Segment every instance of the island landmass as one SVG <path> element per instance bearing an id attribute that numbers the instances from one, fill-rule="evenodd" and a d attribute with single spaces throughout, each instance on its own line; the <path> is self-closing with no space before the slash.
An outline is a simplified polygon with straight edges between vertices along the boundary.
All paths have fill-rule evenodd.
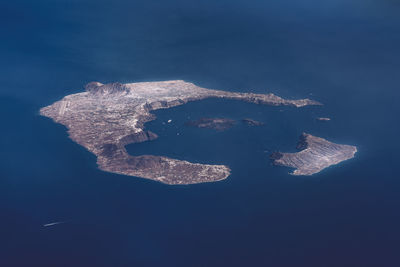
<path id="1" fill-rule="evenodd" d="M 185 123 L 185 125 L 194 127 L 203 128 L 213 129 L 219 131 L 224 131 L 233 127 L 236 123 L 236 121 L 231 119 L 225 118 L 201 118 L 197 120 L 191 120 Z"/>
<path id="2" fill-rule="evenodd" d="M 144 129 L 144 124 L 155 119 L 155 115 L 150 111 L 168 108 L 184 104 L 188 102 L 210 98 L 218 98 L 238 100 L 259 104 L 278 106 L 284 105 L 298 107 L 310 105 L 322 105 L 318 102 L 308 99 L 302 99 L 294 100 L 284 99 L 273 94 L 265 94 L 243 93 L 206 89 L 181 80 L 168 81 L 129 83 L 128 84 L 116 83 L 103 84 L 98 82 L 92 82 L 86 85 L 84 92 L 69 95 L 58 101 L 40 110 L 40 114 L 68 127 L 69 137 L 92 153 L 97 156 L 97 163 L 99 168 L 104 171 L 120 174 L 145 178 L 168 184 L 191 184 L 223 180 L 230 175 L 230 167 L 223 165 L 215 165 L 196 163 L 160 156 L 148 155 L 132 156 L 127 153 L 125 146 L 131 143 L 138 143 L 156 139 L 158 135 Z"/>
<path id="3" fill-rule="evenodd" d="M 266 124 L 263 122 L 258 121 L 253 119 L 247 118 L 243 119 L 242 118 L 242 122 L 248 126 L 262 126 Z"/>
<path id="4" fill-rule="evenodd" d="M 297 175 L 311 175 L 319 172 L 328 167 L 349 159 L 353 158 L 358 149 L 355 146 L 338 144 L 333 143 L 322 138 L 305 133 L 304 132 L 301 136 L 296 148 L 301 151 L 294 153 L 288 153 L 274 152 L 269 156 L 275 165 L 287 166 L 296 169 L 290 174 Z"/>

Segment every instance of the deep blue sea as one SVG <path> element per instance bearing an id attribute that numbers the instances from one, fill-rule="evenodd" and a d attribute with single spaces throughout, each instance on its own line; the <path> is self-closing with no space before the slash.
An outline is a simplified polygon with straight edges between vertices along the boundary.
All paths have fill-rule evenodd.
<path id="1" fill-rule="evenodd" d="M 400 106 L 400 2 L 393 0 L 248 0 L 197 1 L 189 0 L 106 1 L 70 0 L 2 0 L 0 7 L 0 267 L 143 266 L 179 267 L 184 266 L 359 267 L 400 267 Z M 182 79 L 207 88 L 262 93 L 272 92 L 286 98 L 309 98 L 322 102 L 325 106 L 300 108 L 263 106 L 240 102 L 210 99 L 156 112 L 158 119 L 145 125 L 160 136 L 156 141 L 127 146 L 131 155 L 152 154 L 205 163 L 228 164 L 233 174 L 225 181 L 187 186 L 170 186 L 148 180 L 103 172 L 97 169 L 95 156 L 69 139 L 66 128 L 38 115 L 38 110 L 69 94 L 80 92 L 87 82 L 132 82 L 165 80 Z M 339 143 L 358 146 L 356 157 L 310 177 L 291 176 L 289 168 L 272 166 L 268 158 L 270 151 L 294 152 L 298 137 L 303 131 Z M 239 120 L 234 127 L 224 132 L 186 127 L 185 121 L 202 117 L 223 117 Z M 264 127 L 247 127 L 239 121 L 244 118 L 252 118 L 266 123 Z M 331 117 L 328 123 L 316 122 L 315 117 Z M 58 221 L 65 223 L 47 227 L 42 225 Z"/>

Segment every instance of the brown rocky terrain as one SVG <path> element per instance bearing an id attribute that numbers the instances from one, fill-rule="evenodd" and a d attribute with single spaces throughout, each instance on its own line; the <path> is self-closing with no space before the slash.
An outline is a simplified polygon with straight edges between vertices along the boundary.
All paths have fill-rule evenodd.
<path id="1" fill-rule="evenodd" d="M 317 173 L 330 166 L 352 158 L 357 151 L 355 146 L 336 144 L 328 141 L 322 138 L 303 133 L 300 137 L 297 147 L 300 151 L 296 153 L 286 153 L 276 152 L 272 153 L 270 157 L 274 164 L 284 166 L 295 168 L 295 170 L 291 173 L 294 175 L 311 175 Z"/>
<path id="2" fill-rule="evenodd" d="M 219 98 L 240 100 L 258 104 L 272 105 L 276 106 L 283 105 L 298 107 L 309 105 L 321 105 L 317 102 L 309 99 L 290 100 L 281 98 L 273 94 L 261 94 L 230 92 L 201 88 L 191 83 L 178 80 L 172 81 L 131 83 L 127 84 L 115 83 L 105 84 L 94 82 L 87 84 L 85 92 L 69 95 L 58 101 L 40 110 L 41 115 L 51 118 L 56 122 L 66 126 L 71 139 L 84 147 L 97 156 L 97 164 L 101 170 L 127 175 L 145 178 L 169 184 L 189 184 L 218 181 L 226 178 L 230 173 L 229 167 L 222 165 L 213 165 L 196 163 L 159 156 L 146 155 L 140 156 L 132 156 L 127 153 L 125 146 L 130 143 L 136 143 L 148 141 L 157 138 L 157 134 L 144 130 L 144 123 L 156 119 L 150 111 L 182 105 L 188 102 L 208 98 Z"/>

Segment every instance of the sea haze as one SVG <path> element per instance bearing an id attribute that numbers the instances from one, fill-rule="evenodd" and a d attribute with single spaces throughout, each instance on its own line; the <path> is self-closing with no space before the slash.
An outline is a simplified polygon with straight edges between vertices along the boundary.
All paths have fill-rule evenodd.
<path id="1" fill-rule="evenodd" d="M 203 1 L 181 0 L 159 1 L 17 0 L 0 3 L 0 49 L 0 148 L 0 266 L 306 266 L 378 266 L 385 267 L 400 266 L 399 246 L 400 236 L 398 156 L 400 127 L 398 121 L 400 93 L 400 4 L 389 0 L 341 0 Z M 107 173 L 96 169 L 96 157 L 69 139 L 67 129 L 38 114 L 39 109 L 67 95 L 82 91 L 85 84 L 91 81 L 108 82 L 133 82 L 182 79 L 206 88 L 276 94 L 286 98 L 309 98 L 322 102 L 323 107 L 272 107 L 234 101 L 210 99 L 155 112 L 157 119 L 146 124 L 146 128 L 158 134 L 158 140 L 126 146 L 131 155 L 154 154 L 204 163 L 227 164 L 232 170 L 232 175 L 221 182 L 184 186 L 171 186 L 144 179 Z M 329 168 L 311 177 L 289 176 L 290 169 L 271 165 L 267 154 L 272 151 L 294 152 L 298 137 L 303 131 L 342 144 L 357 145 L 358 151 L 355 158 Z M 237 120 L 235 127 L 223 132 L 184 126 L 187 120 L 203 117 L 223 117 Z M 250 127 L 240 123 L 243 117 L 265 122 L 264 126 Z M 331 117 L 330 122 L 317 122 L 315 117 Z M 43 227 L 54 222 L 64 223 Z"/>

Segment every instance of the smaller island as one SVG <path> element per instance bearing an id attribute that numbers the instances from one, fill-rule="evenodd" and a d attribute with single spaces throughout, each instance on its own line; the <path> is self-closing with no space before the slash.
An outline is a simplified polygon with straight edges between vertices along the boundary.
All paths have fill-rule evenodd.
<path id="1" fill-rule="evenodd" d="M 357 151 L 356 146 L 337 144 L 330 142 L 322 138 L 303 133 L 300 137 L 297 147 L 300 151 L 296 153 L 287 153 L 275 152 L 270 155 L 270 158 L 276 166 L 277 165 L 291 167 L 296 169 L 290 174 L 297 175 L 311 175 L 317 173 L 330 166 L 352 158 Z"/>
<path id="2" fill-rule="evenodd" d="M 324 117 L 319 117 L 315 119 L 318 121 L 325 122 L 332 120 L 330 119 L 332 118 Z"/>
<path id="3" fill-rule="evenodd" d="M 242 122 L 248 126 L 262 126 L 266 124 L 263 122 L 257 121 L 253 119 L 247 118 L 243 119 L 242 118 Z"/>
<path id="4" fill-rule="evenodd" d="M 185 123 L 185 125 L 194 127 L 211 129 L 219 131 L 224 131 L 233 127 L 236 123 L 234 120 L 226 118 L 201 118 L 197 120 L 192 120 Z"/>

